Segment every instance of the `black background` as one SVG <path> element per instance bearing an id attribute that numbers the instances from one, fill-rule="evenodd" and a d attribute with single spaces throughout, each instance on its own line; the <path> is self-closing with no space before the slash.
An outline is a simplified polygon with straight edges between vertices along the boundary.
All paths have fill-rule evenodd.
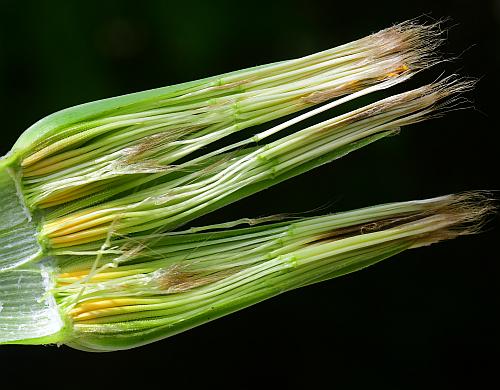
<path id="1" fill-rule="evenodd" d="M 201 223 L 282 212 L 304 211 L 327 205 L 326 211 L 343 210 L 385 202 L 423 198 L 470 189 L 499 190 L 497 161 L 499 150 L 500 1 L 375 1 L 364 3 L 357 1 L 176 2 L 160 1 L 0 1 L 0 128 L 3 155 L 27 126 L 51 112 L 83 102 L 186 81 L 254 65 L 301 56 L 346 42 L 407 19 L 430 13 L 430 18 L 452 17 L 446 52 L 462 55 L 460 59 L 422 74 L 399 90 L 434 80 L 443 70 L 481 78 L 476 90 L 468 95 L 476 108 L 452 112 L 443 118 L 407 127 L 400 135 L 379 142 L 338 161 L 235 204 L 202 219 Z M 499 233 L 497 217 L 485 233 L 404 253 L 367 270 L 289 293 L 166 340 L 134 350 L 103 354 L 91 354 L 60 347 L 0 346 L 0 386 L 29 383 L 56 387 L 81 385 L 91 389 L 106 383 L 119 387 L 135 381 L 161 388 L 219 385 L 237 388 L 279 386 L 354 388 L 456 388 L 460 385 L 482 386 L 492 380 L 491 388 L 498 388 L 499 344 Z"/>

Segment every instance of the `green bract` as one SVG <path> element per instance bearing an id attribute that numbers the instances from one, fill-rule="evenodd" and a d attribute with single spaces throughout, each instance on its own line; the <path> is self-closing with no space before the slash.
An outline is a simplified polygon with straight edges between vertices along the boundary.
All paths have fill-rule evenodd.
<path id="1" fill-rule="evenodd" d="M 388 204 L 348 212 L 289 221 L 277 216 L 255 220 L 247 219 L 180 231 L 180 227 L 200 216 L 287 179 L 334 160 L 375 141 L 398 132 L 402 127 L 434 116 L 474 83 L 453 76 L 379 101 L 313 125 L 304 126 L 291 133 L 284 130 L 318 114 L 369 93 L 394 86 L 440 60 L 434 51 L 442 41 L 438 25 L 425 26 L 407 22 L 339 47 L 303 57 L 182 84 L 84 104 L 48 116 L 26 130 L 0 164 L 0 343 L 63 343 L 88 351 L 106 351 L 130 348 L 161 339 L 284 292 L 358 270 L 404 250 L 477 231 L 491 207 L 485 193 L 465 193 L 426 200 Z M 309 109 L 237 142 L 225 142 L 246 129 Z M 251 227 L 232 229 L 247 222 Z"/>

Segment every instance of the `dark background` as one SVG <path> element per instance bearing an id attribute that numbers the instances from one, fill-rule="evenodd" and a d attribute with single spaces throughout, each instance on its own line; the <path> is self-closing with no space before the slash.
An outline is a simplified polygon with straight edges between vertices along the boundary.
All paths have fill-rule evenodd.
<path id="1" fill-rule="evenodd" d="M 463 53 L 459 60 L 431 70 L 403 86 L 399 90 L 434 80 L 443 69 L 482 79 L 470 95 L 476 109 L 456 111 L 443 118 L 407 127 L 400 135 L 379 142 L 331 164 L 235 204 L 204 218 L 202 222 L 308 210 L 328 204 L 326 211 L 343 210 L 385 202 L 423 198 L 470 189 L 499 190 L 498 169 L 499 137 L 500 1 L 373 1 L 365 4 L 359 1 L 269 1 L 263 2 L 211 1 L 65 1 L 0 1 L 0 102 L 2 154 L 6 152 L 25 128 L 48 113 L 83 102 L 186 81 L 264 63 L 301 56 L 352 40 L 407 19 L 429 13 L 431 18 L 452 17 L 446 53 Z M 279 386 L 398 389 L 420 387 L 456 388 L 464 384 L 475 387 L 493 380 L 491 388 L 498 388 L 499 344 L 499 233 L 497 217 L 485 233 L 403 253 L 367 270 L 286 294 L 172 338 L 134 350 L 104 354 L 91 354 L 60 347 L 0 346 L 1 384 L 39 383 L 57 387 L 80 385 L 90 388 L 106 383 L 119 387 L 140 379 L 145 386 L 178 387 L 229 385 L 236 388 Z"/>

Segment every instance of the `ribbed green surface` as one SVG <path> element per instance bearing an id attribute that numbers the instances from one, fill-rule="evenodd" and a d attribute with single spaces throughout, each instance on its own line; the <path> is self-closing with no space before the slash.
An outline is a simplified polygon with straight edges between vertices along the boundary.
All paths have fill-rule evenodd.
<path id="1" fill-rule="evenodd" d="M 60 316 L 52 294 L 45 294 L 52 286 L 50 278 L 50 261 L 41 261 L 33 264 L 29 264 L 15 269 L 0 273 L 0 343 L 20 343 L 27 342 L 35 344 L 40 337 L 39 343 L 56 342 L 58 339 L 52 340 L 47 336 L 54 336 L 63 328 L 64 324 Z"/>
<path id="2" fill-rule="evenodd" d="M 5 169 L 0 172 L 0 274 L 4 271 L 18 267 L 42 256 L 42 249 L 37 239 L 37 229 L 28 212 L 23 206 L 17 192 L 16 186 L 12 178 Z"/>

